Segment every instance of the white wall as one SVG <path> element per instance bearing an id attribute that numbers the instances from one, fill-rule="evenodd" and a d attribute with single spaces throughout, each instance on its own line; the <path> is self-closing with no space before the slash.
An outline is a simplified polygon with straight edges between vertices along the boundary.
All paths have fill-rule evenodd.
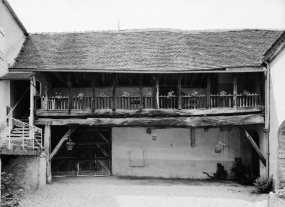
<path id="1" fill-rule="evenodd" d="M 16 58 L 20 50 L 25 39 L 25 36 L 23 32 L 8 10 L 6 6 L 4 5 L 2 1 L 0 1 L 0 27 L 4 34 L 4 48 L 4 59 L 3 61 L 0 57 L 0 77 L 8 73 L 8 67 L 14 64 Z M 6 115 L 6 106 L 10 106 L 10 82 L 8 81 L 0 81 L 0 117 L 5 117 Z"/>
<path id="2" fill-rule="evenodd" d="M 269 135 L 270 143 L 270 174 L 273 174 L 274 180 L 278 182 L 277 166 L 278 152 L 278 130 L 281 124 L 285 119 L 285 91 L 284 93 L 285 85 L 285 50 L 283 50 L 270 64 L 271 71 L 270 82 L 270 131 Z"/>
<path id="3" fill-rule="evenodd" d="M 138 127 L 132 128 L 123 127 L 121 128 L 112 128 L 112 171 L 114 175 L 125 176 L 146 176 L 172 178 L 208 178 L 203 172 L 207 172 L 211 175 L 216 172 L 217 166 L 216 168 L 217 163 L 221 163 L 229 173 L 235 158 L 241 156 L 241 147 L 240 143 L 241 139 L 239 129 L 235 127 L 230 131 L 226 131 L 220 132 L 220 128 L 210 128 L 206 133 L 203 128 L 195 129 L 195 147 L 191 148 L 190 129 L 180 128 L 155 129 L 154 133 L 158 136 L 156 141 L 152 141 L 152 135 L 146 133 L 147 128 Z M 145 167 L 130 167 L 128 152 L 134 149 L 145 149 Z M 219 140 L 226 144 L 222 153 L 215 153 L 215 148 Z"/>

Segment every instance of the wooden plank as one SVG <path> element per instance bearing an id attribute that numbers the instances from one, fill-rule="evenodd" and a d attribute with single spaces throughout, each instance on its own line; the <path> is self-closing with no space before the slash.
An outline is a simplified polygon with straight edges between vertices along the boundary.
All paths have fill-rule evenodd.
<path id="1" fill-rule="evenodd" d="M 149 127 L 153 126 L 162 127 L 167 127 L 171 126 L 176 127 L 203 127 L 233 126 L 243 125 L 260 124 L 264 123 L 264 114 L 250 114 L 248 115 L 225 116 L 193 117 L 174 117 L 164 118 L 160 117 L 152 118 L 148 117 L 140 118 L 96 118 L 78 119 L 74 118 L 68 119 L 50 119 L 46 118 L 38 119 L 36 122 L 37 125 L 43 125 L 49 122 L 53 125 L 57 125 L 59 126 L 72 124 L 73 125 L 97 126 L 114 127 L 123 127 L 134 126 Z"/>
<path id="2" fill-rule="evenodd" d="M 262 106 L 255 106 L 253 107 L 249 107 L 241 108 L 243 107 L 233 108 L 223 108 L 201 109 L 194 109 L 196 110 L 188 109 L 179 110 L 175 109 L 143 109 L 142 111 L 138 110 L 134 110 L 118 109 L 114 112 L 110 109 L 96 109 L 95 113 L 90 110 L 77 110 L 71 111 L 70 116 L 77 117 L 75 116 L 82 117 L 94 117 L 98 116 L 111 117 L 120 117 L 124 116 L 129 117 L 142 117 L 163 116 L 161 117 L 170 116 L 168 117 L 175 116 L 182 116 L 186 117 L 191 116 L 196 116 L 217 115 L 221 115 L 226 114 L 231 115 L 247 113 L 253 113 L 262 112 L 265 108 Z M 68 117 L 68 110 L 56 110 L 50 111 L 40 110 L 36 110 L 37 117 L 54 117 L 52 116 L 61 117 Z"/>
<path id="3" fill-rule="evenodd" d="M 210 104 L 210 100 L 211 96 L 210 98 L 211 92 L 211 74 L 208 74 L 207 77 L 207 95 L 206 93 L 207 98 L 206 107 L 207 109 L 211 108 Z"/>
<path id="4" fill-rule="evenodd" d="M 160 108 L 159 103 L 159 78 L 158 74 L 156 75 L 155 76 L 155 81 L 156 95 L 156 109 L 159 109 Z"/>
<path id="5" fill-rule="evenodd" d="M 116 104 L 115 100 L 116 94 L 116 74 L 113 74 L 112 83 L 112 110 L 113 112 L 116 111 Z"/>
<path id="6" fill-rule="evenodd" d="M 92 109 L 92 112 L 96 111 L 95 110 L 95 74 L 93 74 L 91 75 L 92 83 L 92 107 L 91 105 Z"/>
<path id="7" fill-rule="evenodd" d="M 235 72 L 233 75 L 233 107 L 236 108 L 237 108 L 237 75 Z"/>
<path id="8" fill-rule="evenodd" d="M 177 91 L 178 105 L 178 110 L 181 110 L 182 108 L 182 104 L 181 89 L 181 76 L 182 75 L 178 74 L 178 80 L 177 87 Z"/>
<path id="9" fill-rule="evenodd" d="M 74 128 L 69 129 L 66 133 L 61 139 L 57 145 L 54 149 L 52 153 L 50 155 L 50 161 L 52 161 L 52 160 L 59 150 L 64 142 L 69 139 L 67 138 L 75 131 L 77 127 L 72 127 Z"/>
<path id="10" fill-rule="evenodd" d="M 44 151 L 46 155 L 47 160 L 47 164 L 46 179 L 47 183 L 50 184 L 52 183 L 51 166 L 50 159 L 50 154 L 51 138 L 51 130 L 50 123 L 47 122 L 45 126 L 44 135 Z"/>
<path id="11" fill-rule="evenodd" d="M 266 160 L 262 154 L 260 150 L 253 139 L 247 131 L 241 126 L 239 126 L 239 128 L 241 132 L 241 133 L 244 137 L 248 139 L 252 146 L 254 148 L 258 155 L 261 161 L 264 165 L 265 167 L 266 165 Z"/>

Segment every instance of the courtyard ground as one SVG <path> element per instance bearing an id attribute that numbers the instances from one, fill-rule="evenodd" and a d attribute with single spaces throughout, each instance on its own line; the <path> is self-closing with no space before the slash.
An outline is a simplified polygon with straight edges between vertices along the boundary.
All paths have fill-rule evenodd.
<path id="1" fill-rule="evenodd" d="M 43 207 L 105 207 L 216 207 L 267 207 L 266 203 L 267 195 L 258 195 L 251 192 L 255 189 L 251 186 L 243 186 L 233 182 L 227 181 L 219 182 L 217 181 L 205 180 L 158 179 L 147 178 L 143 179 L 129 178 L 121 178 L 112 176 L 110 177 L 75 177 L 53 178 L 53 184 L 47 185 L 36 192 L 27 194 L 21 204 L 21 206 L 30 207 L 36 206 Z"/>

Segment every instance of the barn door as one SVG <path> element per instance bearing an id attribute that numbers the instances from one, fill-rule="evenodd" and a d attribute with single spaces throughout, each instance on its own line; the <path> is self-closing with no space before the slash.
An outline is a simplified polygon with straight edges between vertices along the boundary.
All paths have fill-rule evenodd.
<path id="1" fill-rule="evenodd" d="M 77 175 L 111 175 L 111 150 L 110 129 L 86 128 L 82 129 L 77 141 Z"/>

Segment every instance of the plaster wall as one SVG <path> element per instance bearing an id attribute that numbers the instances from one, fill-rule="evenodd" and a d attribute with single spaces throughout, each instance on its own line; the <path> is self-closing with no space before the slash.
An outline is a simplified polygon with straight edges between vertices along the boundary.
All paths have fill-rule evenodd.
<path id="1" fill-rule="evenodd" d="M 46 183 L 46 157 L 44 153 L 43 153 L 39 156 L 18 156 L 17 158 L 9 160 L 9 165 L 4 167 L 3 171 L 7 173 L 12 173 L 15 179 L 16 184 L 28 191 L 33 191 L 39 188 L 44 186 Z"/>
<path id="2" fill-rule="evenodd" d="M 0 33 L 0 38 L 3 38 L 0 41 L 2 45 L 4 53 L 4 59 L 0 58 L 0 77 L 8 73 L 8 67 L 13 64 L 20 50 L 25 39 L 25 36 L 22 30 L 17 23 L 5 5 L 0 0 L 0 28 L 2 35 Z M 10 81 L 0 81 L 0 117 L 6 117 L 6 106 L 10 106 Z"/>
<path id="3" fill-rule="evenodd" d="M 280 126 L 285 119 L 285 98 L 284 94 L 285 82 L 285 72 L 284 74 L 285 66 L 285 50 L 283 49 L 279 55 L 270 63 L 270 121 L 270 130 L 269 134 L 270 146 L 270 175 L 273 174 L 275 187 L 278 188 L 279 183 L 280 179 L 285 179 L 285 174 L 278 176 L 278 131 Z"/>
<path id="4" fill-rule="evenodd" d="M 217 167 L 217 163 L 221 163 L 229 173 L 234 163 L 234 159 L 241 156 L 241 139 L 239 129 L 234 126 L 231 131 L 222 131 L 221 133 L 219 128 L 211 128 L 206 131 L 202 128 L 195 129 L 195 146 L 191 148 L 191 142 L 190 129 L 178 128 L 152 129 L 151 135 L 146 133 L 147 128 L 137 127 L 133 128 L 123 127 L 121 128 L 112 128 L 112 169 L 113 175 L 124 176 L 145 176 L 171 178 L 199 178 L 203 179 L 208 178 L 203 172 L 207 172 L 211 175 L 216 172 Z M 143 149 L 145 165 L 142 167 L 130 167 L 130 150 L 138 150 Z M 224 149 L 221 153 L 215 153 L 215 148 L 219 140 L 225 144 Z M 157 136 L 157 140 L 153 141 L 151 136 L 154 132 Z"/>

